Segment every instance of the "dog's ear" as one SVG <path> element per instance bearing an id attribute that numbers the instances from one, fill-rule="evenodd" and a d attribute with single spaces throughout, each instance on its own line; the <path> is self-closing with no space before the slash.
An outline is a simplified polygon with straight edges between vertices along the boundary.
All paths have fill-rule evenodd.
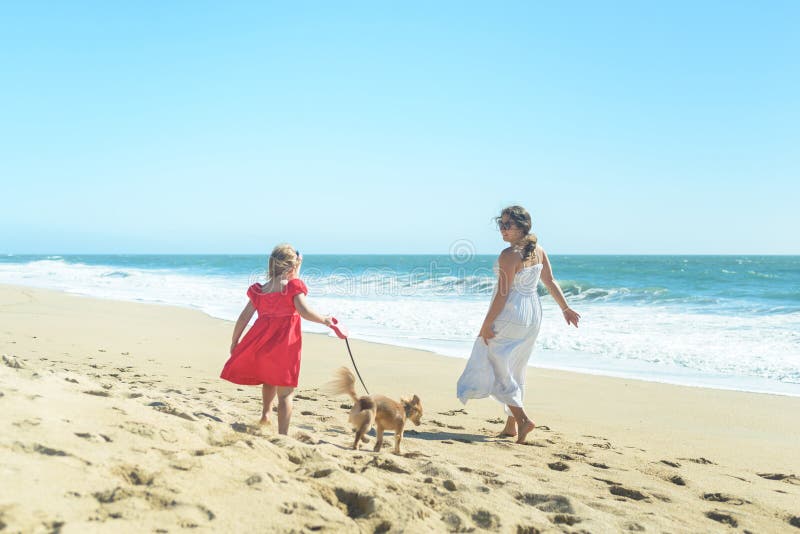
<path id="1" fill-rule="evenodd" d="M 418 404 L 420 403 L 420 399 L 419 399 L 418 395 L 414 394 L 414 395 L 411 401 L 412 404 Z"/>

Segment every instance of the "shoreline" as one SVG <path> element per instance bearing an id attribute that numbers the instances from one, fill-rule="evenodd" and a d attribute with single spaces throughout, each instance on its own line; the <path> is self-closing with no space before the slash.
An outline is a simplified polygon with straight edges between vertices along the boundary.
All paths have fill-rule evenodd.
<path id="1" fill-rule="evenodd" d="M 654 365 L 640 362 L 630 362 L 628 364 L 646 368 L 650 367 L 651 371 L 673 376 L 684 373 L 684 378 L 661 378 L 647 374 L 647 369 L 641 372 L 632 371 L 624 369 L 615 369 L 612 364 L 601 368 L 591 368 L 572 365 L 545 364 L 537 361 L 537 356 L 545 355 L 549 361 L 562 355 L 571 360 L 578 358 L 593 358 L 592 353 L 573 353 L 562 351 L 543 351 L 535 347 L 529 368 L 645 382 L 650 383 L 706 389 L 800 398 L 800 384 L 782 382 L 760 377 L 745 377 L 734 375 L 702 375 L 692 371 L 676 367 Z M 171 307 L 199 312 L 211 319 L 235 323 L 235 319 L 229 319 L 212 314 L 200 307 L 148 300 L 126 300 L 113 297 L 98 296 L 76 291 L 0 283 L 0 288 L 27 288 L 113 302 Z M 424 352 L 445 358 L 466 361 L 469 356 L 469 349 L 463 357 L 408 343 L 394 342 L 374 336 L 360 337 L 351 333 L 350 339 L 372 344 Z M 303 334 L 330 337 L 327 333 L 304 328 L 309 323 L 304 322 Z M 758 383 L 766 383 L 778 389 L 794 389 L 797 391 L 777 391 L 757 386 Z M 714 381 L 733 381 L 741 384 L 727 385 L 713 384 Z"/>

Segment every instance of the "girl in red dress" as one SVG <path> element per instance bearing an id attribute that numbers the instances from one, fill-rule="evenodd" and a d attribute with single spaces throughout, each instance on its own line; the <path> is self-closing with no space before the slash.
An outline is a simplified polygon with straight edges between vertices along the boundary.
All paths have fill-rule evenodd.
<path id="1" fill-rule="evenodd" d="M 321 316 L 309 308 L 305 300 L 307 289 L 303 281 L 297 277 L 303 257 L 294 248 L 287 244 L 275 246 L 269 258 L 268 279 L 265 284 L 254 284 L 248 288 L 247 294 L 249 301 L 241 313 L 235 325 L 229 359 L 222 370 L 221 378 L 240 385 L 262 385 L 262 396 L 263 404 L 261 424 L 268 424 L 273 400 L 278 395 L 278 430 L 280 434 L 287 434 L 292 411 L 292 394 L 298 383 L 301 355 L 301 318 L 330 326 L 331 318 Z M 240 341 L 242 333 L 256 311 L 259 315 L 254 324 Z"/>

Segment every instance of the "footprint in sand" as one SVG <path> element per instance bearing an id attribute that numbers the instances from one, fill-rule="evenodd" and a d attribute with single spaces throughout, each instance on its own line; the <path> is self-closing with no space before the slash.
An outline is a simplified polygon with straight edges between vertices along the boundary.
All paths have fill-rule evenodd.
<path id="1" fill-rule="evenodd" d="M 546 448 L 549 446 L 547 445 L 541 441 L 537 440 L 526 440 L 522 445 L 542 448 Z M 551 444 L 555 444 L 555 442 L 551 442 L 550 440 L 545 440 L 546 442 Z M 500 442 L 495 442 L 498 443 L 502 443 Z"/>
<path id="2" fill-rule="evenodd" d="M 570 499 L 566 496 L 555 494 L 546 494 L 520 493 L 515 496 L 516 500 L 533 507 L 543 512 L 548 513 L 574 514 L 575 511 Z"/>
<path id="3" fill-rule="evenodd" d="M 86 390 L 88 391 L 83 391 L 84 394 L 101 397 L 110 397 L 111 395 L 108 391 L 102 390 Z"/>
<path id="4" fill-rule="evenodd" d="M 479 509 L 471 515 L 472 520 L 482 529 L 491 530 L 496 530 L 501 526 L 500 517 L 484 509 Z"/>
<path id="5" fill-rule="evenodd" d="M 147 472 L 136 466 L 126 465 L 119 465 L 112 471 L 122 478 L 126 483 L 136 486 L 152 486 L 155 480 L 155 475 Z"/>
<path id="6" fill-rule="evenodd" d="M 790 516 L 787 520 L 787 522 L 791 525 L 795 527 L 800 528 L 800 516 Z"/>
<path id="7" fill-rule="evenodd" d="M 463 409 L 455 409 L 445 412 L 437 412 L 441 415 L 450 416 L 454 416 L 460 414 L 467 415 L 467 412 Z"/>
<path id="8" fill-rule="evenodd" d="M 9 356 L 4 354 L 2 356 L 2 360 L 5 365 L 11 368 L 20 369 L 24 368 L 21 362 L 14 356 Z"/>
<path id="9" fill-rule="evenodd" d="M 127 421 L 123 423 L 118 427 L 133 434 L 148 438 L 153 438 L 155 434 L 153 428 L 148 425 L 144 423 L 133 421 Z"/>
<path id="10" fill-rule="evenodd" d="M 83 439 L 87 439 L 94 442 L 104 443 L 105 442 L 113 442 L 112 438 L 111 438 L 104 434 L 94 434 L 86 432 L 80 433 L 82 432 L 78 432 L 74 435 Z"/>
<path id="11" fill-rule="evenodd" d="M 758 473 L 758 476 L 769 480 L 780 481 L 790 484 L 795 485 L 800 485 L 800 478 L 793 474 L 769 473 Z"/>
<path id="12" fill-rule="evenodd" d="M 329 502 L 334 505 L 345 511 L 351 519 L 356 519 L 371 514 L 375 511 L 376 505 L 375 498 L 370 495 L 361 493 L 343 488 L 334 488 L 333 493 L 338 502 Z M 325 499 L 327 495 L 321 495 Z"/>
<path id="13" fill-rule="evenodd" d="M 619 485 L 614 485 L 609 488 L 609 491 L 614 495 L 619 496 L 638 501 L 648 500 L 648 497 L 640 491 L 632 489 Z"/>
<path id="14" fill-rule="evenodd" d="M 726 524 L 732 527 L 738 527 L 738 521 L 732 516 L 724 512 L 714 510 L 716 511 L 710 511 L 705 513 L 705 516 L 713 520 L 721 523 Z"/>
<path id="15" fill-rule="evenodd" d="M 514 496 L 518 501 L 531 506 L 541 511 L 552 515 L 547 518 L 555 524 L 571 526 L 581 522 L 583 519 L 576 515 L 574 508 L 569 498 L 562 495 L 552 494 L 539 494 L 525 493 Z"/>
<path id="16" fill-rule="evenodd" d="M 41 419 L 35 418 L 37 419 L 27 419 L 13 422 L 12 425 L 21 428 L 28 428 L 38 426 L 41 424 Z"/>
<path id="17" fill-rule="evenodd" d="M 245 480 L 245 484 L 249 486 L 253 486 L 258 484 L 262 482 L 263 478 L 258 474 L 254 474 L 249 477 Z"/>
<path id="18" fill-rule="evenodd" d="M 703 465 L 717 465 L 712 461 L 703 457 L 699 457 L 701 458 L 680 458 L 681 460 L 690 461 L 694 463 L 695 463 Z"/>
<path id="19" fill-rule="evenodd" d="M 681 464 L 680 463 L 667 460 L 661 460 L 660 462 L 671 467 L 676 468 L 680 468 L 681 466 Z"/>
<path id="20" fill-rule="evenodd" d="M 199 417 L 203 417 L 222 423 L 223 421 L 222 419 L 211 414 L 209 414 L 205 412 L 193 412 L 194 416 Z"/>
<path id="21" fill-rule="evenodd" d="M 148 404 L 148 406 L 152 407 L 158 411 L 171 415 L 175 416 L 191 421 L 198 421 L 195 417 L 187 413 L 179 411 L 179 410 L 163 402 L 156 401 Z"/>
<path id="22" fill-rule="evenodd" d="M 561 514 L 557 514 L 549 519 L 555 524 L 561 524 L 569 526 L 572 526 L 582 521 L 581 518 L 573 515 Z"/>
<path id="23" fill-rule="evenodd" d="M 209 522 L 215 519 L 216 515 L 209 509 L 201 504 L 194 504 L 182 503 L 169 496 L 160 494 L 150 489 L 137 490 L 119 487 L 93 493 L 94 498 L 102 505 L 110 505 L 128 499 L 134 498 L 145 502 L 153 511 L 174 510 L 180 510 L 184 513 L 189 512 L 193 518 L 176 518 L 180 526 L 192 525 L 199 526 L 198 522 Z M 110 512 L 110 518 L 115 513 L 122 517 L 121 512 Z"/>
<path id="24" fill-rule="evenodd" d="M 611 486 L 620 486 L 621 484 L 617 482 L 610 480 L 597 477 L 592 477 L 596 480 L 604 483 Z"/>
<path id="25" fill-rule="evenodd" d="M 718 502 L 722 502 L 727 504 L 734 505 L 738 506 L 751 503 L 748 501 L 728 494 L 720 493 L 706 493 L 701 497 L 707 501 Z"/>
<path id="26" fill-rule="evenodd" d="M 376 467 L 383 470 L 400 474 L 410 474 L 411 472 L 404 468 L 396 462 L 389 458 L 380 458 L 375 456 L 367 463 L 362 471 L 363 472 L 369 467 Z"/>
<path id="27" fill-rule="evenodd" d="M 552 470 L 559 471 L 567 471 L 569 470 L 569 466 L 563 462 L 555 462 L 553 463 L 548 463 L 548 467 Z"/>

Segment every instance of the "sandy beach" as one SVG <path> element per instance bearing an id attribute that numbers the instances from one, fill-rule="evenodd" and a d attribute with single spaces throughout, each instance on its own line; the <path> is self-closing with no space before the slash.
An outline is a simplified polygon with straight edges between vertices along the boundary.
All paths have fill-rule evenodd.
<path id="1" fill-rule="evenodd" d="M 425 352 L 357 341 L 350 342 L 369 390 L 394 397 L 420 395 L 425 411 L 421 425 L 407 430 L 400 457 L 391 453 L 389 438 L 380 454 L 371 450 L 372 440 L 359 451 L 348 449 L 353 437 L 347 424 L 348 398 L 327 396 L 319 390 L 337 367 L 350 364 L 343 342 L 330 336 L 305 334 L 301 377 L 289 436 L 278 436 L 274 427 L 259 427 L 260 388 L 237 387 L 218 378 L 229 347 L 232 324 L 189 309 L 103 300 L 23 287 L 0 286 L 0 530 L 11 532 L 170 532 L 191 529 L 212 531 L 341 532 L 662 532 L 800 532 L 800 398 L 685 387 L 529 368 L 526 405 L 538 425 L 524 446 L 499 436 L 503 412 L 492 399 L 461 405 L 455 397 L 455 383 L 466 361 Z"/>

